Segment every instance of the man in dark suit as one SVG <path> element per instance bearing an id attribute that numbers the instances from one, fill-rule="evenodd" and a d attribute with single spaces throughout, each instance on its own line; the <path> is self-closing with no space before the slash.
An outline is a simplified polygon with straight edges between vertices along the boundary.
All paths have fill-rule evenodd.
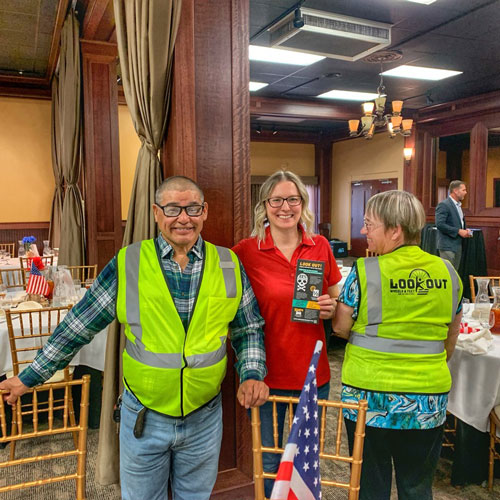
<path id="1" fill-rule="evenodd" d="M 465 219 L 461 207 L 461 203 L 467 193 L 465 183 L 460 180 L 455 180 L 450 183 L 449 190 L 449 197 L 445 200 L 439 203 L 435 212 L 435 223 L 438 230 L 437 248 L 438 248 L 440 257 L 444 258 L 450 261 L 456 270 L 459 268 L 462 252 L 462 238 L 472 237 L 472 231 L 466 229 Z"/>

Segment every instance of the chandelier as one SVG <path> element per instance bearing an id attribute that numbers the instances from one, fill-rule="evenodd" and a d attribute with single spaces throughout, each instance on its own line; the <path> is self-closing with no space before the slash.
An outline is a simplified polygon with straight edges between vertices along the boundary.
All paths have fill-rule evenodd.
<path id="1" fill-rule="evenodd" d="M 413 119 L 403 119 L 401 113 L 404 101 L 398 100 L 392 101 L 392 113 L 385 114 L 386 95 L 383 80 L 383 76 L 381 75 L 380 83 L 377 89 L 378 97 L 372 102 L 367 102 L 363 103 L 363 107 L 364 115 L 361 119 L 361 129 L 358 131 L 360 120 L 348 120 L 349 125 L 350 137 L 358 137 L 362 135 L 367 139 L 372 139 L 376 127 L 387 127 L 390 138 L 394 138 L 398 133 L 406 137 L 410 136 L 413 122 Z"/>

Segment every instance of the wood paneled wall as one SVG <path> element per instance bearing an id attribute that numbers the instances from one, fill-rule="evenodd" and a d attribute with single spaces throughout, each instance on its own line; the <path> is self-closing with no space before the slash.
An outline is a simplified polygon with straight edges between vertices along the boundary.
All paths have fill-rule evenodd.
<path id="1" fill-rule="evenodd" d="M 17 253 L 18 241 L 27 236 L 33 236 L 36 238 L 36 242 L 40 255 L 43 249 L 43 240 L 48 240 L 49 222 L 20 222 L 18 223 L 0 223 L 0 243 L 7 243 L 14 242 L 16 245 L 16 257 Z"/>
<path id="2" fill-rule="evenodd" d="M 426 211 L 428 221 L 433 223 L 435 215 L 435 207 L 432 202 L 433 176 L 433 138 L 470 132 L 470 170 L 468 190 L 468 208 L 463 209 L 469 227 L 482 228 L 485 242 L 488 272 L 491 276 L 500 274 L 500 208 L 487 208 L 485 195 L 486 183 L 488 136 L 488 129 L 500 127 L 500 91 L 421 109 L 416 116 L 415 157 L 405 171 L 405 188 L 415 193 L 421 200 Z"/>
<path id="3" fill-rule="evenodd" d="M 201 234 L 207 241 L 229 247 L 250 233 L 250 190 L 248 88 L 248 50 L 249 0 L 214 0 L 207 2 L 183 0 L 181 22 L 176 42 L 171 110 L 168 135 L 161 153 L 165 176 L 185 175 L 196 180 L 204 191 L 208 207 L 208 217 Z M 245 411 L 236 401 L 237 379 L 233 366 L 234 360 L 232 349 L 228 346 L 229 361 L 227 375 L 223 384 L 223 439 L 219 465 L 219 474 L 212 498 L 249 500 L 253 498 L 251 437 L 249 421 Z"/>

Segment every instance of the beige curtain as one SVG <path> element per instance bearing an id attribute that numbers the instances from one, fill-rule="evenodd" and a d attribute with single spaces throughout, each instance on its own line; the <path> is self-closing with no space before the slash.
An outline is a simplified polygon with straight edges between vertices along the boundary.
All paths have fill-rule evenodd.
<path id="1" fill-rule="evenodd" d="M 154 201 L 154 194 L 163 177 L 158 155 L 166 130 L 168 110 L 170 101 L 173 55 L 174 45 L 180 18 L 181 0 L 114 0 L 114 6 L 117 40 L 125 97 L 137 133 L 142 143 L 139 151 L 124 237 L 124 245 L 156 236 L 156 228 L 151 207 Z M 112 407 L 121 388 L 121 353 L 123 349 L 123 339 L 118 325 L 115 321 L 109 329 L 107 345 L 103 389 L 103 401 L 101 417 L 96 479 L 101 485 L 119 482 L 118 438 L 112 416 Z"/>
<path id="2" fill-rule="evenodd" d="M 59 65 L 59 91 L 60 155 L 59 159 L 66 185 L 61 222 L 61 232 L 58 263 L 68 265 L 84 265 L 84 228 L 83 205 L 80 189 L 77 184 L 80 175 L 81 119 L 81 83 L 79 33 L 79 24 L 73 10 L 68 15 L 62 29 L 61 38 L 61 49 Z"/>
<path id="3" fill-rule="evenodd" d="M 59 80 L 57 75 L 54 75 L 52 85 L 51 136 L 52 164 L 55 182 L 55 189 L 51 211 L 49 231 L 49 241 L 52 248 L 59 248 L 60 244 L 61 220 L 64 195 L 64 180 L 60 163 L 60 134 L 59 111 L 59 97 L 58 92 Z"/>

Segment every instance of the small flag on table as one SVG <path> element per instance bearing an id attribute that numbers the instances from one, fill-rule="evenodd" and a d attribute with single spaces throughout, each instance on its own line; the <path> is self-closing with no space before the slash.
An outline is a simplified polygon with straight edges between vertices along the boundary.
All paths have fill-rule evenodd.
<path id="1" fill-rule="evenodd" d="M 294 417 L 291 431 L 281 461 L 270 499 L 271 500 L 318 500 L 322 498 L 321 489 L 319 461 L 319 431 L 320 425 L 318 411 L 318 405 L 316 372 L 319 358 L 323 343 L 321 341 L 317 341 L 304 385 Z"/>
<path id="2" fill-rule="evenodd" d="M 32 261 L 31 265 L 30 274 L 26 290 L 27 294 L 47 295 L 49 291 L 49 286 L 47 281 L 41 273 L 33 261 Z"/>

